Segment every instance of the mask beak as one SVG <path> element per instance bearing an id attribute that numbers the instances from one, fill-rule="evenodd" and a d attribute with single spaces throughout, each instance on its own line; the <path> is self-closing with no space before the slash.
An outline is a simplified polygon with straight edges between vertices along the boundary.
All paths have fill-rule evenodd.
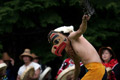
<path id="1" fill-rule="evenodd" d="M 60 56 L 62 56 L 62 53 L 66 46 L 66 43 L 64 42 L 62 43 L 61 43 L 59 47 L 57 47 L 55 51 L 55 55 Z"/>

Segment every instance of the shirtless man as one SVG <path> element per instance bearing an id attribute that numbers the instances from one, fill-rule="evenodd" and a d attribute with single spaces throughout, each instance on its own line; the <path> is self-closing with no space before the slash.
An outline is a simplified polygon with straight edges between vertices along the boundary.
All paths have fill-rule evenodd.
<path id="1" fill-rule="evenodd" d="M 80 66 L 79 63 L 81 59 L 82 62 L 88 70 L 88 71 L 85 75 L 81 80 L 102 80 L 105 73 L 105 67 L 102 65 L 101 60 L 97 52 L 93 46 L 83 37 L 83 33 L 86 31 L 87 27 L 87 21 L 91 18 L 87 15 L 84 15 L 82 19 L 82 22 L 78 30 L 76 31 L 73 30 L 73 27 L 61 27 L 54 30 L 49 33 L 48 37 L 49 43 L 50 41 L 53 45 L 52 50 L 51 49 L 52 53 L 53 53 L 58 56 L 62 56 L 62 54 L 61 54 L 64 49 L 65 49 L 65 50 L 70 57 L 71 58 L 72 58 L 75 64 L 75 70 L 73 80 L 76 80 L 79 74 L 80 70 Z"/>

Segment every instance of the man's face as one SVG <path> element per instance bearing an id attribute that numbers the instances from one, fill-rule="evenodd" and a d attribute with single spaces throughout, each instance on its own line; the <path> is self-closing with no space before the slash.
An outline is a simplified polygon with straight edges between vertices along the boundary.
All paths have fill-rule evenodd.
<path id="1" fill-rule="evenodd" d="M 3 63 L 4 63 L 3 60 L 0 60 L 0 64 Z"/>
<path id="2" fill-rule="evenodd" d="M 62 52 L 65 48 L 68 40 L 66 36 L 65 36 L 60 33 L 52 33 L 50 36 L 50 40 L 53 46 L 52 47 L 51 52 L 56 55 L 59 56 L 63 56 L 61 54 Z"/>
<path id="3" fill-rule="evenodd" d="M 28 56 L 23 56 L 23 59 L 24 63 L 29 63 L 31 60 L 32 59 Z"/>
<path id="4" fill-rule="evenodd" d="M 39 61 L 39 59 L 33 59 L 33 62 L 38 63 Z"/>

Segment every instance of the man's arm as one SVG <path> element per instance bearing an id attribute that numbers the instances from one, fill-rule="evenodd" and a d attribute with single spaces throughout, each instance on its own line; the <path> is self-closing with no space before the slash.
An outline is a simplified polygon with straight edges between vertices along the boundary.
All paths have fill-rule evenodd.
<path id="1" fill-rule="evenodd" d="M 72 56 L 70 56 L 73 61 L 74 61 L 75 67 L 74 75 L 72 76 L 72 80 L 77 80 L 79 76 L 81 70 L 80 67 L 80 58 L 76 55 Z"/>
<path id="2" fill-rule="evenodd" d="M 74 60 L 75 68 L 73 79 L 73 80 L 77 80 L 80 73 L 80 61 L 78 60 Z"/>
<path id="3" fill-rule="evenodd" d="M 40 75 L 40 68 L 36 70 L 34 76 L 31 78 L 29 79 L 33 80 L 38 79 Z"/>
<path id="4" fill-rule="evenodd" d="M 72 32 L 69 36 L 70 39 L 77 39 L 86 31 L 87 27 L 87 22 L 90 18 L 91 17 L 87 15 L 83 15 L 82 20 L 82 22 L 78 30 L 74 32 Z"/>
<path id="5" fill-rule="evenodd" d="M 16 80 L 20 80 L 20 76 L 18 75 Z"/>

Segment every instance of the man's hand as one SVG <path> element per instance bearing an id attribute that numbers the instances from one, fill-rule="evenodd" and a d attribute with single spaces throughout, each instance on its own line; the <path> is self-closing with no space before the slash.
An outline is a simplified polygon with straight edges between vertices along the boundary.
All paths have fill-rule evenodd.
<path id="1" fill-rule="evenodd" d="M 69 75 L 66 77 L 66 80 L 73 80 L 73 74 Z"/>
<path id="2" fill-rule="evenodd" d="M 10 58 L 12 66 L 14 66 L 14 62 L 15 64 L 14 60 L 15 59 Z"/>
<path id="3" fill-rule="evenodd" d="M 0 60 L 0 64 L 3 63 L 5 62 L 2 60 Z"/>
<path id="4" fill-rule="evenodd" d="M 89 15 L 83 15 L 82 20 L 85 21 L 83 20 L 88 21 L 89 21 L 90 17 Z"/>
<path id="5" fill-rule="evenodd" d="M 20 76 L 18 75 L 16 80 L 20 80 Z"/>
<path id="6" fill-rule="evenodd" d="M 6 74 L 4 70 L 1 70 L 0 73 L 0 78 L 4 76 L 6 75 L 4 74 Z"/>
<path id="7" fill-rule="evenodd" d="M 34 80 L 33 77 L 27 77 L 27 79 L 25 80 Z"/>
<path id="8" fill-rule="evenodd" d="M 87 28 L 87 22 L 90 18 L 90 16 L 88 15 L 83 15 L 82 20 L 82 22 L 78 30 L 74 32 L 71 32 L 69 36 L 67 37 L 71 40 L 75 40 L 79 38 L 82 34 L 84 34 Z"/>
<path id="9" fill-rule="evenodd" d="M 28 75 L 27 80 L 35 80 L 39 78 L 40 72 L 40 68 L 36 70 L 34 74 L 35 75 Z"/>
<path id="10" fill-rule="evenodd" d="M 111 73 L 112 72 L 112 68 L 108 67 L 106 67 L 107 73 Z"/>

